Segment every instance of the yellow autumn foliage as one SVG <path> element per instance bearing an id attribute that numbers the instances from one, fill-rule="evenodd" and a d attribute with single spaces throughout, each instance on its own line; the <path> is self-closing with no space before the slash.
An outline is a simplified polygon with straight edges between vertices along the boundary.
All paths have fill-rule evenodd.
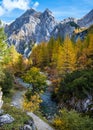
<path id="1" fill-rule="evenodd" d="M 42 101 L 40 98 L 40 97 L 37 93 L 34 95 L 32 95 L 30 101 L 25 97 L 27 96 L 24 96 L 24 100 L 23 105 L 24 110 L 28 111 L 33 112 L 39 109 L 39 106 Z"/>

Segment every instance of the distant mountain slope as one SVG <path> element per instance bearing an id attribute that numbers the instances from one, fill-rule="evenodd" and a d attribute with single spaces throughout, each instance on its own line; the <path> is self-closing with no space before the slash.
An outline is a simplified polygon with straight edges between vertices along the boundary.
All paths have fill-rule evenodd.
<path id="1" fill-rule="evenodd" d="M 69 18 L 65 19 L 62 21 L 58 22 L 54 17 L 49 9 L 46 9 L 43 13 L 35 11 L 34 9 L 28 9 L 23 15 L 18 18 L 12 23 L 11 24 L 6 26 L 5 29 L 6 35 L 7 33 L 8 40 L 7 40 L 9 45 L 14 44 L 18 52 L 19 52 L 25 55 L 26 56 L 30 54 L 33 43 L 39 43 L 43 41 L 48 41 L 50 38 L 52 36 L 56 38 L 57 38 L 59 34 L 60 36 L 64 37 L 68 34 L 71 37 L 76 29 L 86 28 L 93 24 L 93 10 L 92 10 L 86 15 L 81 19 L 78 20 L 74 18 Z"/>
<path id="2" fill-rule="evenodd" d="M 81 19 L 77 21 L 77 24 L 81 27 L 88 27 L 92 25 L 93 23 L 93 8 L 90 12 Z"/>
<path id="3" fill-rule="evenodd" d="M 75 34 L 75 35 L 72 37 L 76 40 L 80 38 L 82 40 L 90 33 L 92 33 L 93 35 L 93 25 L 83 31 Z"/>
<path id="4" fill-rule="evenodd" d="M 67 34 L 71 37 L 72 36 L 75 29 L 79 28 L 79 26 L 73 21 L 69 21 L 67 22 L 63 22 L 65 23 L 61 22 L 60 22 L 54 29 L 51 34 L 53 37 L 57 38 L 59 35 L 63 37 L 64 38 Z"/>

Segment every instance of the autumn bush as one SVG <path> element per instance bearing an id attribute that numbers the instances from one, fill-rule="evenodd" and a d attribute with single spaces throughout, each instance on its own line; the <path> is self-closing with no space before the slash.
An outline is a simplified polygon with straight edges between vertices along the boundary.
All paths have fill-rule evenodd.
<path id="1" fill-rule="evenodd" d="M 93 119 L 92 119 L 87 116 L 83 116 L 82 118 L 82 115 L 73 110 L 69 111 L 65 109 L 64 109 L 62 110 L 61 110 L 57 116 L 55 118 L 53 122 L 53 126 L 54 126 L 56 130 L 92 130 L 93 128 Z"/>
<path id="2" fill-rule="evenodd" d="M 29 68 L 31 69 L 27 71 L 22 77 L 24 81 L 32 85 L 31 88 L 32 92 L 35 93 L 33 92 L 41 93 L 41 91 L 44 91 L 46 87 L 46 76 L 42 73 L 41 73 L 39 68 L 33 67 L 31 68 Z"/>
<path id="3" fill-rule="evenodd" d="M 32 96 L 30 92 L 32 91 L 27 91 L 27 92 L 24 97 L 23 107 L 25 111 L 29 111 L 33 112 L 39 109 L 40 104 L 42 101 L 38 93 L 34 93 L 34 96 L 32 93 Z"/>
<path id="4" fill-rule="evenodd" d="M 28 89 L 26 93 L 25 93 L 23 106 L 26 111 L 35 111 L 40 108 L 39 107 L 39 106 L 42 101 L 40 97 L 40 94 L 43 93 L 46 87 L 46 76 L 42 73 L 41 73 L 39 69 L 35 67 L 31 67 L 33 68 L 30 68 L 30 70 L 28 70 L 26 74 L 25 73 L 23 77 L 22 75 L 22 77 L 24 81 L 29 83 L 30 84 L 31 84 L 30 88 Z"/>

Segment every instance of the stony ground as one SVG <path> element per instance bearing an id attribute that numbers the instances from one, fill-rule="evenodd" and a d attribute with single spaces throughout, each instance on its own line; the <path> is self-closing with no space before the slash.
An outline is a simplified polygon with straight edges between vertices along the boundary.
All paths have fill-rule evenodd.
<path id="1" fill-rule="evenodd" d="M 47 124 L 47 123 L 42 120 L 37 116 L 33 113 L 29 112 L 28 111 L 27 115 L 31 116 L 33 119 L 36 126 L 38 130 L 55 130 Z"/>
<path id="2" fill-rule="evenodd" d="M 17 91 L 14 95 L 12 99 L 11 105 L 16 107 L 17 108 L 22 108 L 23 96 L 23 94 L 26 92 L 24 91 Z"/>

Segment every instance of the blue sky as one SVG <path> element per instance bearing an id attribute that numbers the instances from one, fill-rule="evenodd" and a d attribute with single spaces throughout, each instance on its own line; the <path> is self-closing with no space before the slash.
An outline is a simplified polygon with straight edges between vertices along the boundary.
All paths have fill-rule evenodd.
<path id="1" fill-rule="evenodd" d="M 53 13 L 56 18 L 56 19 L 61 20 L 65 18 L 70 17 L 80 18 L 82 17 L 91 10 L 93 9 L 93 0 L 0 0 L 0 19 L 6 22 L 10 22 L 14 20 L 22 14 L 28 9 L 30 8 L 34 8 L 35 10 L 43 12 L 41 11 L 43 11 L 47 8 L 49 8 Z"/>

